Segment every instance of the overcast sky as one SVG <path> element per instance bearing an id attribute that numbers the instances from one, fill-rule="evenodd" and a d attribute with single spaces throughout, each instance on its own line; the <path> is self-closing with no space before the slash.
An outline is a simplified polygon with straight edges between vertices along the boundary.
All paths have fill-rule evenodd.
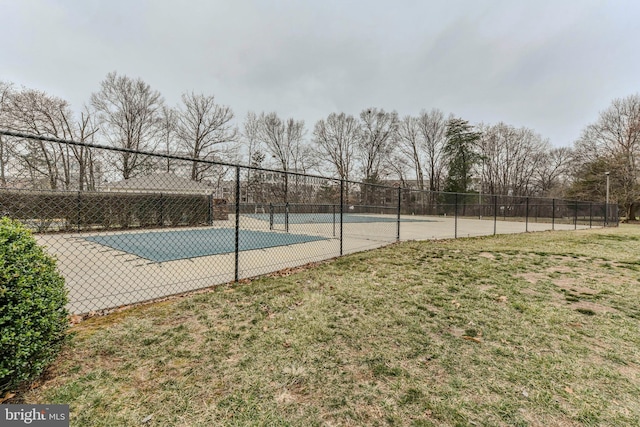
<path id="1" fill-rule="evenodd" d="M 309 133 L 317 120 L 337 111 L 357 115 L 363 108 L 374 107 L 415 115 L 422 109 L 437 108 L 476 123 L 504 123 L 532 128 L 556 146 L 570 146 L 586 125 L 596 120 L 599 112 L 608 107 L 613 99 L 640 92 L 640 2 L 636 0 L 524 0 L 356 1 L 342 0 L 302 1 L 214 0 L 174 1 L 146 0 L 0 0 L 0 78 L 67 99 L 78 112 L 110 70 L 143 80 L 162 93 L 169 105 L 176 105 L 185 90 L 214 95 L 219 103 L 231 106 L 240 125 L 247 111 L 276 111 L 280 116 L 305 120 Z"/>

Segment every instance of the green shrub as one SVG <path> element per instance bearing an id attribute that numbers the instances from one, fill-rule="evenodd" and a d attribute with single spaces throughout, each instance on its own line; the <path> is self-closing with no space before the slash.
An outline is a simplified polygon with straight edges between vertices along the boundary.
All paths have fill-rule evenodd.
<path id="1" fill-rule="evenodd" d="M 30 231 L 18 222 L 5 217 L 0 220 L 0 393 L 17 388 L 21 384 L 37 377 L 56 357 L 65 339 L 68 325 L 68 314 L 65 308 L 67 297 L 63 278 L 57 271 L 54 259 L 46 254 L 42 248 L 38 246 Z"/>

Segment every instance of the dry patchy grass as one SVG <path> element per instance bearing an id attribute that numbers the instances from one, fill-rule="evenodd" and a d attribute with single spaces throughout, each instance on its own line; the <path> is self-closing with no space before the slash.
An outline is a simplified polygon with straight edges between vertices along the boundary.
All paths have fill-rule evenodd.
<path id="1" fill-rule="evenodd" d="M 214 291 L 91 320 L 76 325 L 72 342 L 41 386 L 20 396 L 25 403 L 70 403 L 73 425 L 149 425 L 168 426 L 253 425 L 357 426 L 372 425 L 451 426 L 464 425 L 517 426 L 639 425 L 640 413 L 639 307 L 640 229 L 625 226 L 617 229 L 532 234 L 429 242 L 410 242 L 338 259 L 286 277 L 266 277 L 244 285 L 218 287 Z"/>

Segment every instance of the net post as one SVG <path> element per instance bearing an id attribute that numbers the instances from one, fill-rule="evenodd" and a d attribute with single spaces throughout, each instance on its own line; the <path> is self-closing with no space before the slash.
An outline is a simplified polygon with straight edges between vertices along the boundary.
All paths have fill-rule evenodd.
<path id="1" fill-rule="evenodd" d="M 458 224 L 458 193 L 454 193 L 455 198 L 454 211 L 454 238 L 457 238 Z"/>
<path id="2" fill-rule="evenodd" d="M 333 219 L 332 224 L 333 222 L 333 236 L 335 239 L 336 235 L 336 206 L 334 203 L 332 206 Z"/>
<path id="3" fill-rule="evenodd" d="M 493 196 L 494 206 L 494 226 L 493 235 L 495 236 L 497 233 L 497 195 L 494 194 Z"/>
<path id="4" fill-rule="evenodd" d="M 525 223 L 525 232 L 528 232 L 529 214 L 529 197 L 526 198 L 526 202 Z"/>

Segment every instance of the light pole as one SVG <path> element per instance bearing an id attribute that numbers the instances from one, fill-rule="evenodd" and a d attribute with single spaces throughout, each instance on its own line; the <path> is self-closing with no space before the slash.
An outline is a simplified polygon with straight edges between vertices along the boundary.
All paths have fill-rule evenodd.
<path id="1" fill-rule="evenodd" d="M 610 173 L 608 170 L 606 173 L 605 171 L 606 179 L 606 193 L 605 214 L 605 225 L 608 224 L 609 202 L 609 191 L 610 185 L 609 187 L 610 181 Z"/>
<path id="2" fill-rule="evenodd" d="M 479 213 L 479 219 L 482 219 L 482 193 L 483 189 L 484 169 L 484 157 L 482 160 L 482 171 L 480 175 L 478 203 Z"/>

